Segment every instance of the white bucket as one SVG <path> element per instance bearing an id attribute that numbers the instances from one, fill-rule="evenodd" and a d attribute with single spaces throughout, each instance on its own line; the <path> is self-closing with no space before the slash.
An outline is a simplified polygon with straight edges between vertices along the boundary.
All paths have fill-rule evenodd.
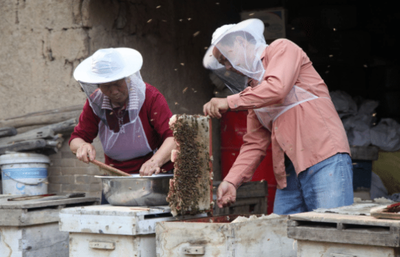
<path id="1" fill-rule="evenodd" d="M 0 155 L 0 161 L 2 181 L 2 186 L 3 194 L 22 195 L 34 195 L 47 194 L 47 180 L 48 174 L 47 170 L 50 160 L 47 156 L 33 153 L 11 153 L 11 154 Z"/>

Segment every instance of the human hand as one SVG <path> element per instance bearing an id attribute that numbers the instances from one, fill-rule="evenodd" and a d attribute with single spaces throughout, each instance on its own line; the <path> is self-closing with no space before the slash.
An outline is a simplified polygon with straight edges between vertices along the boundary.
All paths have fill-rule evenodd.
<path id="1" fill-rule="evenodd" d="M 213 118 L 221 118 L 223 113 L 227 112 L 229 108 L 227 98 L 213 98 L 203 106 L 203 109 L 204 115 L 208 115 L 212 117 Z"/>
<path id="2" fill-rule="evenodd" d="M 85 142 L 80 145 L 76 152 L 76 155 L 78 159 L 86 163 L 90 163 L 89 162 L 94 160 L 96 155 L 96 151 L 93 145 L 89 143 Z"/>
<path id="3" fill-rule="evenodd" d="M 160 168 L 161 165 L 160 164 L 156 159 L 152 158 L 151 158 L 142 165 L 139 171 L 141 177 L 142 176 L 150 176 L 154 173 L 155 174 L 159 174 L 161 169 Z"/>
<path id="4" fill-rule="evenodd" d="M 218 188 L 217 193 L 217 204 L 219 208 L 223 208 L 224 207 L 229 206 L 234 203 L 235 203 L 236 199 L 236 189 L 233 184 L 230 183 L 226 181 L 222 181 Z"/>

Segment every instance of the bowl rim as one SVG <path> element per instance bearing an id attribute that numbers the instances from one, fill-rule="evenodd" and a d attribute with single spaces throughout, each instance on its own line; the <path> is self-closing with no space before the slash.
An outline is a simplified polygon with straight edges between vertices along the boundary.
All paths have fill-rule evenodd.
<path id="1" fill-rule="evenodd" d="M 174 174 L 160 174 L 149 176 L 141 176 L 138 174 L 131 174 L 131 176 L 109 176 L 95 175 L 96 178 L 107 179 L 147 179 L 155 179 L 168 178 L 172 178 Z"/>

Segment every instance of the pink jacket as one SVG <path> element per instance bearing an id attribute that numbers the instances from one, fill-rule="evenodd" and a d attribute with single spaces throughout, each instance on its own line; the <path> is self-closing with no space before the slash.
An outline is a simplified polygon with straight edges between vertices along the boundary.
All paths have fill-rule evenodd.
<path id="1" fill-rule="evenodd" d="M 271 43 L 263 52 L 262 59 L 265 70 L 264 79 L 259 85 L 254 85 L 237 94 L 228 96 L 229 107 L 233 110 L 239 110 L 248 109 L 247 124 L 247 132 L 243 138 L 244 142 L 241 148 L 240 153 L 229 173 L 224 179 L 238 187 L 244 182 L 250 181 L 253 174 L 259 164 L 265 156 L 267 147 L 271 142 L 274 172 L 278 188 L 282 189 L 287 186 L 284 159 L 284 152 L 293 163 L 297 174 L 306 169 L 338 153 L 350 153 L 348 141 L 343 125 L 331 100 L 327 86 L 312 65 L 311 61 L 303 50 L 291 41 L 284 39 L 279 39 Z M 273 104 L 282 103 L 286 96 L 295 85 L 321 98 L 305 102 L 287 111 L 276 119 L 270 132 L 262 126 L 253 110 Z"/>

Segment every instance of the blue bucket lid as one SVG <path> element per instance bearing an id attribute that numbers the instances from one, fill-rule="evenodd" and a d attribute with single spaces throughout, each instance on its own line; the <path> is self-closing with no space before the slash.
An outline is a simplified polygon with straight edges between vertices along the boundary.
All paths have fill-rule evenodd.
<path id="1" fill-rule="evenodd" d="M 0 165 L 10 164 L 31 163 L 45 163 L 49 164 L 50 162 L 50 158 L 45 155 L 33 153 L 24 153 L 14 152 L 16 153 L 5 154 L 0 156 Z"/>

